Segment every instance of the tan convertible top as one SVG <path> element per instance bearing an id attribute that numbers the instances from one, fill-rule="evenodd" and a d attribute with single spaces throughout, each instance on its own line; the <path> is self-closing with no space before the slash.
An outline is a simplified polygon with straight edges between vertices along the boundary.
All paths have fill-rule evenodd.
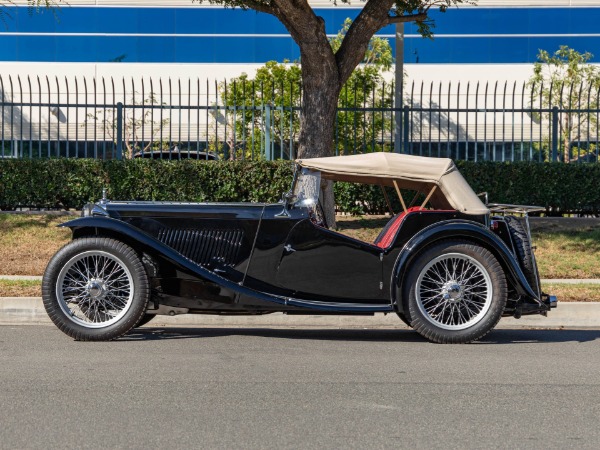
<path id="1" fill-rule="evenodd" d="M 433 158 L 391 153 L 378 152 L 374 153 L 297 160 L 298 164 L 303 167 L 321 172 L 323 178 L 338 181 L 344 181 L 398 187 L 422 192 L 426 194 L 435 186 L 440 188 L 434 190 L 430 200 L 432 206 L 437 209 L 453 209 L 468 214 L 474 215 L 487 214 L 489 210 L 476 195 L 460 173 L 451 159 L 443 158 Z"/>

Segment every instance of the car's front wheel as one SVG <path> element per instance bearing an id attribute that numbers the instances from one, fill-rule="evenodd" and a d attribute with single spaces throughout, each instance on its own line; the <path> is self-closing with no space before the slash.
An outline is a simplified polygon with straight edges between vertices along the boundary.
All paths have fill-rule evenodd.
<path id="1" fill-rule="evenodd" d="M 439 343 L 466 343 L 479 339 L 492 330 L 501 318 L 507 299 L 507 285 L 503 270 L 494 255 L 485 248 L 463 241 L 444 241 L 429 248 L 416 258 L 410 269 L 404 285 L 405 312 L 413 328 L 428 340 Z"/>
<path id="2" fill-rule="evenodd" d="M 139 322 L 146 309 L 150 292 L 148 278 L 141 260 L 133 249 L 124 243 L 113 239 L 88 237 L 75 240 L 63 247 L 50 261 L 43 277 L 42 290 L 44 306 L 49 316 L 61 331 L 78 340 L 88 341 L 111 340 L 125 334 Z"/>

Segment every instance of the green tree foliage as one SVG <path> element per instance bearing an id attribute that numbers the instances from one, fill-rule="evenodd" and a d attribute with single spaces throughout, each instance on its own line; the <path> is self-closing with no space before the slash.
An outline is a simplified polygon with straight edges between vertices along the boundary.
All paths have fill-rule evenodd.
<path id="1" fill-rule="evenodd" d="M 362 63 L 367 67 L 373 67 L 384 71 L 388 71 L 392 68 L 393 60 L 391 48 L 387 39 L 374 36 L 369 41 Z M 330 44 L 334 53 L 337 53 L 341 46 L 346 35 L 352 24 L 352 20 L 350 18 L 346 18 L 342 28 L 336 36 L 330 39 Z"/>
<path id="2" fill-rule="evenodd" d="M 300 49 L 302 81 L 301 124 L 298 141 L 298 155 L 302 157 L 326 156 L 333 153 L 333 137 L 336 130 L 336 109 L 342 89 L 356 68 L 370 51 L 373 55 L 377 51 L 371 44 L 371 38 L 382 28 L 393 23 L 415 22 L 422 36 L 432 37 L 433 24 L 428 15 L 432 8 L 444 12 L 450 7 L 468 3 L 475 4 L 470 0 L 366 0 L 358 15 L 340 39 L 336 48 L 332 48 L 327 37 L 325 19 L 317 15 L 307 0 L 192 0 L 200 3 L 205 2 L 234 8 L 251 9 L 274 16 L 284 25 Z M 348 4 L 350 0 L 331 0 L 338 4 Z"/>
<path id="3" fill-rule="evenodd" d="M 256 76 L 252 79 L 245 74 L 219 85 L 219 93 L 226 106 L 226 122 L 230 131 L 226 139 L 229 159 L 239 159 L 243 152 L 246 157 L 264 155 L 264 135 L 267 126 L 276 150 L 274 157 L 293 157 L 301 125 L 300 115 L 302 75 L 300 65 L 296 63 L 270 61 L 257 70 Z M 340 110 L 337 117 L 335 135 L 338 144 L 337 153 L 345 153 L 384 150 L 383 139 L 389 137 L 392 118 L 390 113 L 377 111 L 356 112 L 352 109 L 388 108 L 392 106 L 393 86 L 384 82 L 383 73 L 391 68 L 393 61 L 391 48 L 387 39 L 372 37 L 362 65 L 356 68 L 342 89 L 338 102 Z M 334 52 L 338 49 L 352 23 L 351 19 L 346 19 L 342 29 L 329 41 Z M 272 106 L 268 124 L 266 118 L 266 105 Z"/>
<path id="4" fill-rule="evenodd" d="M 393 104 L 393 86 L 384 82 L 383 74 L 391 69 L 393 60 L 391 47 L 387 39 L 374 37 L 370 40 L 361 66 L 357 67 L 342 88 L 338 102 L 339 111 L 336 123 L 336 138 L 337 146 L 336 151 L 340 154 L 359 152 L 389 150 L 384 143 L 389 136 L 393 118 L 389 112 L 375 111 L 380 108 L 391 108 Z M 336 36 L 329 41 L 335 53 L 340 48 L 345 37 L 352 24 L 351 19 L 346 19 L 343 27 Z M 363 108 L 361 112 L 353 111 L 359 108 Z"/>
<path id="5" fill-rule="evenodd" d="M 578 112 L 573 110 L 598 109 L 600 88 L 600 68 L 589 63 L 593 56 L 590 52 L 581 53 L 566 46 L 562 46 L 553 54 L 541 49 L 538 54 L 538 60 L 534 66 L 534 73 L 529 81 L 533 99 L 538 99 L 538 107 L 547 110 L 557 106 L 561 111 L 559 118 L 559 132 L 564 161 L 568 162 L 588 153 L 596 151 L 597 143 L 586 145 L 582 142 L 588 143 L 598 133 L 598 115 L 594 113 Z M 552 121 L 551 113 L 544 112 L 533 118 Z"/>
<path id="6" fill-rule="evenodd" d="M 300 127 L 298 110 L 301 100 L 301 71 L 298 64 L 279 63 L 271 61 L 258 69 L 255 77 L 251 79 L 245 73 L 227 82 L 219 83 L 219 94 L 225 105 L 225 110 L 223 120 L 228 128 L 225 145 L 225 158 L 230 159 L 238 159 L 251 157 L 255 159 L 265 155 L 265 132 L 269 132 L 279 157 L 289 157 L 293 152 L 293 146 L 298 135 Z M 214 145 L 220 147 L 215 130 Z"/>

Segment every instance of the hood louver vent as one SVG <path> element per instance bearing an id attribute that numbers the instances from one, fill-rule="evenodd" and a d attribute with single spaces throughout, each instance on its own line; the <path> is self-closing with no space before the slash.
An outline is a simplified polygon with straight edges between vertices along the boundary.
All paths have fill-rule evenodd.
<path id="1" fill-rule="evenodd" d="M 243 230 L 224 230 L 206 229 L 202 230 L 172 229 L 162 229 L 159 233 L 158 238 L 160 241 L 169 246 L 197 264 L 205 266 L 224 265 L 232 265 L 236 264 L 241 247 L 243 236 Z"/>

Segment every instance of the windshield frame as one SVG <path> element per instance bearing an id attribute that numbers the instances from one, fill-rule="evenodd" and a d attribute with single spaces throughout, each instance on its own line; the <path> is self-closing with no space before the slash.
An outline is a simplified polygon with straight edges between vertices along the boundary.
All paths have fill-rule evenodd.
<path id="1" fill-rule="evenodd" d="M 303 207 L 311 209 L 318 205 L 321 189 L 321 172 L 302 167 L 299 167 L 295 176 L 292 188 L 292 198 L 291 202 L 294 207 Z"/>

